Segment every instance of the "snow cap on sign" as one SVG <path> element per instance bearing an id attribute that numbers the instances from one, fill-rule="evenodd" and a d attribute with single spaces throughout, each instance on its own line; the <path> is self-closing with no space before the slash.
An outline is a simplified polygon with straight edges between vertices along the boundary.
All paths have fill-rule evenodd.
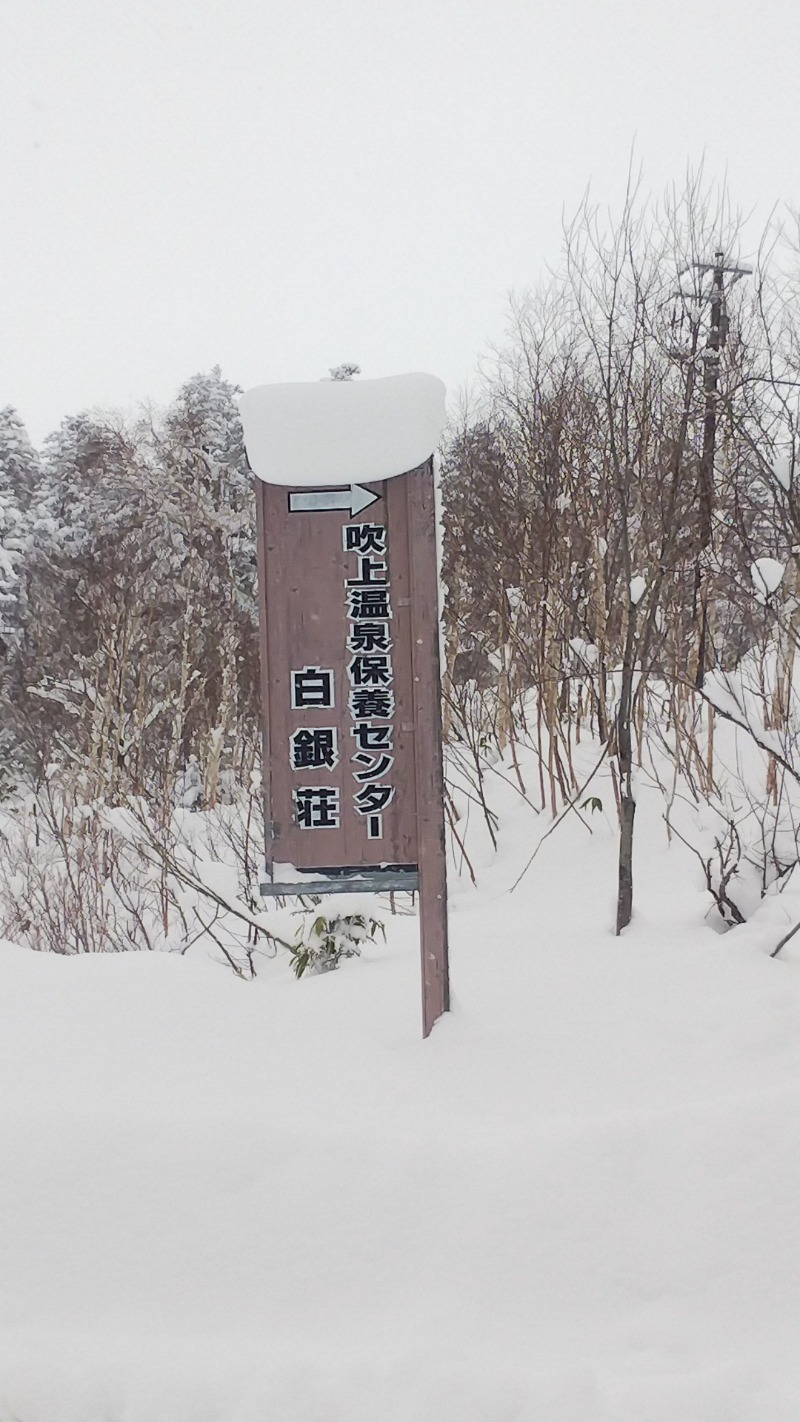
<path id="1" fill-rule="evenodd" d="M 378 379 L 261 385 L 245 392 L 239 402 L 249 465 L 258 478 L 269 483 L 296 487 L 382 481 L 409 471 L 427 460 L 439 444 L 445 421 L 445 385 L 437 377 L 426 374 L 408 374 Z"/>

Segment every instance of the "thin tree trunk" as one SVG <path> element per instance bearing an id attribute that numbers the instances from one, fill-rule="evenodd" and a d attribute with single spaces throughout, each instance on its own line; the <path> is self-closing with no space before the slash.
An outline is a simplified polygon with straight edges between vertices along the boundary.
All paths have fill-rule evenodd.
<path id="1" fill-rule="evenodd" d="M 620 781 L 620 833 L 616 930 L 617 936 L 631 923 L 633 898 L 633 842 L 636 805 L 633 786 L 632 703 L 633 686 L 636 609 L 631 605 L 625 643 L 620 700 L 617 719 L 617 747 Z"/>

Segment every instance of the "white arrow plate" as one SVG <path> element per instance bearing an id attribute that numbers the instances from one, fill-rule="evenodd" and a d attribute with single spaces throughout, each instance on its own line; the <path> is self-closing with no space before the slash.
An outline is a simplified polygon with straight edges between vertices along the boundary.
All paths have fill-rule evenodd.
<path id="1" fill-rule="evenodd" d="M 341 489 L 326 488 L 289 494 L 289 511 L 296 513 L 338 511 L 345 510 L 353 517 L 380 499 L 380 495 L 353 483 L 349 488 Z"/>

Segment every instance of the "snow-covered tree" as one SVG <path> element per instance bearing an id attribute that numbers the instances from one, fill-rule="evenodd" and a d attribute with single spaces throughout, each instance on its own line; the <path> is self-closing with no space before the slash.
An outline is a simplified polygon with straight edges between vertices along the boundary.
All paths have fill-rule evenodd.
<path id="1" fill-rule="evenodd" d="M 15 762 L 15 739 L 10 717 L 7 713 L 16 692 L 20 645 L 24 634 L 27 604 L 24 562 L 34 515 L 34 502 L 39 479 L 38 459 L 19 416 L 10 406 L 0 410 L 0 696 L 6 712 L 0 719 L 0 790 L 13 780 L 12 766 Z"/>
<path id="2" fill-rule="evenodd" d="M 213 802 L 222 768 L 231 761 L 240 726 L 257 720 L 258 677 L 255 502 L 252 475 L 247 464 L 235 387 L 216 368 L 185 383 L 162 420 L 152 422 L 150 458 L 162 481 L 171 525 L 169 561 L 180 604 L 174 623 L 176 664 L 180 667 L 178 704 L 175 710 L 171 761 L 174 773 L 187 764 L 189 753 L 197 753 L 206 771 L 206 798 Z"/>
<path id="3" fill-rule="evenodd" d="M 24 425 L 17 412 L 10 405 L 0 409 L 0 487 L 11 491 L 21 509 L 27 509 L 33 501 L 40 481 L 40 463 L 39 458 L 31 443 Z"/>
<path id="4" fill-rule="evenodd" d="M 167 411 L 133 427 L 91 413 L 70 417 L 46 440 L 38 489 L 25 516 L 32 531 L 26 543 L 25 573 L 30 609 L 15 712 L 32 761 L 43 767 L 54 752 L 76 758 L 96 794 L 141 793 L 160 784 L 171 804 L 177 782 L 194 755 L 204 777 L 202 801 L 214 803 L 221 779 L 247 778 L 256 738 L 258 672 L 254 493 L 244 451 L 235 388 L 216 370 L 188 381 Z M 6 581 L 17 575 L 9 554 L 3 565 Z"/>
<path id="5" fill-rule="evenodd" d="M 0 658 L 7 654 L 9 643 L 18 630 L 21 593 L 21 584 L 19 566 L 24 546 L 23 517 L 11 493 L 0 486 Z"/>
<path id="6" fill-rule="evenodd" d="M 39 462 L 20 417 L 10 406 L 0 410 L 0 656 L 3 651 L 3 645 L 20 636 L 24 612 L 25 592 L 22 565 L 29 525 L 32 517 L 32 507 L 39 482 Z"/>

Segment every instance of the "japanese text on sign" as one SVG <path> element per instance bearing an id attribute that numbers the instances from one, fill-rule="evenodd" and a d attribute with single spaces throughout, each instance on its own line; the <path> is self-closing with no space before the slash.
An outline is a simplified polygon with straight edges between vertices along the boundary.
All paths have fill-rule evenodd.
<path id="1" fill-rule="evenodd" d="M 351 720 L 349 734 L 354 742 L 350 759 L 353 786 L 352 804 L 357 814 L 366 821 L 367 838 L 374 840 L 383 838 L 383 814 L 394 798 L 396 788 L 389 777 L 394 766 L 394 727 L 395 701 L 391 627 L 392 613 L 385 524 L 346 524 L 343 529 L 343 551 L 356 557 L 355 574 L 346 578 L 348 708 Z M 290 760 L 293 771 L 334 771 L 339 764 L 341 751 L 337 726 L 298 726 L 290 735 Z M 323 785 L 304 786 L 293 789 L 296 823 L 303 829 L 339 828 L 341 818 L 341 788 Z M 334 671 L 317 666 L 306 666 L 291 672 L 291 705 L 294 710 L 327 711 L 335 707 Z"/>
<path id="2" fill-rule="evenodd" d="M 356 788 L 352 801 L 357 813 L 366 819 L 368 839 L 380 839 L 383 835 L 383 812 L 394 798 L 395 786 L 386 780 L 394 765 L 394 674 L 392 657 L 390 584 L 386 559 L 387 531 L 384 525 L 367 523 L 346 525 L 343 530 L 344 551 L 357 556 L 357 576 L 346 578 L 348 625 L 347 648 L 350 657 L 347 666 L 350 689 L 348 704 L 353 723 L 351 730 L 355 745 L 351 760 Z"/>

